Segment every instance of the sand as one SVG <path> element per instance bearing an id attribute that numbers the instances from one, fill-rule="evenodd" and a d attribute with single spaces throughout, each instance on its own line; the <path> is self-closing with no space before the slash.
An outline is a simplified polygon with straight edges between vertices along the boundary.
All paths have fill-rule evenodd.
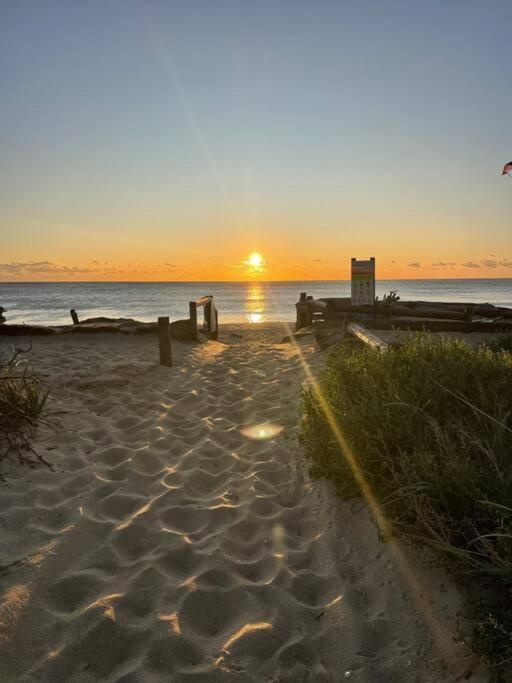
<path id="1" fill-rule="evenodd" d="M 158 681 L 429 681 L 456 681 L 472 664 L 465 651 L 451 639 L 462 597 L 441 570 L 428 567 L 408 551 L 403 555 L 414 578 L 413 587 L 390 545 L 382 542 L 362 501 L 341 502 L 324 482 L 311 482 L 296 433 L 299 387 L 304 378 L 304 361 L 315 370 L 323 359 L 311 338 L 302 338 L 297 346 L 278 343 L 287 331 L 279 324 L 222 327 L 222 341 L 196 345 L 174 343 L 175 368 L 158 366 L 156 337 L 58 335 L 33 339 L 32 363 L 53 387 L 48 415 L 54 424 L 40 430 L 34 446 L 56 467 L 4 465 L 0 501 L 0 681 Z"/>

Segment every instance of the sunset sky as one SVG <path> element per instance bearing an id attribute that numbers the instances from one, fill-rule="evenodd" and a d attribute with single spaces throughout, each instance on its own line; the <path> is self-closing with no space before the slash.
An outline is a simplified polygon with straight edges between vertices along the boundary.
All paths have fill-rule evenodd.
<path id="1" fill-rule="evenodd" d="M 379 278 L 512 277 L 512 178 L 499 176 L 504 163 L 512 160 L 511 3 L 467 0 L 411 2 L 294 0 L 153 2 L 142 0 L 67 2 L 0 1 L 0 280 L 147 280 L 338 279 L 348 278 L 350 257 L 376 257 Z M 249 260 L 253 251 L 264 259 L 256 269 Z"/>

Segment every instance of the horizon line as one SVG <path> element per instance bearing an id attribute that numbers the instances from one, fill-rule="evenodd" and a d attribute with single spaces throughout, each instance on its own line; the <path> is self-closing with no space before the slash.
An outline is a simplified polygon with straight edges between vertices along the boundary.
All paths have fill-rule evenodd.
<path id="1" fill-rule="evenodd" d="M 57 284 L 199 284 L 203 283 L 224 284 L 289 283 L 298 282 L 351 282 L 351 278 L 331 278 L 317 279 L 299 279 L 265 280 L 261 279 L 245 280 L 0 280 L 0 285 Z M 375 278 L 376 285 L 380 282 L 392 282 L 405 281 L 409 282 L 420 281 L 449 281 L 484 280 L 512 280 L 512 275 L 508 277 L 453 277 L 449 278 L 441 277 L 389 278 Z"/>

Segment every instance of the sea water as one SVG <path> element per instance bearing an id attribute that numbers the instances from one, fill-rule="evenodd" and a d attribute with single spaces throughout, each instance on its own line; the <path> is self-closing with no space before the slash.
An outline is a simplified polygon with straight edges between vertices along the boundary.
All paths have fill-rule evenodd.
<path id="1" fill-rule="evenodd" d="M 219 322 L 240 322 L 295 321 L 295 305 L 301 292 L 318 297 L 350 297 L 350 281 L 303 281 L 269 282 L 254 281 L 249 282 L 181 282 L 7 283 L 0 283 L 0 305 L 7 309 L 5 316 L 10 323 L 59 324 L 72 322 L 68 311 L 74 307 L 81 319 L 100 316 L 132 318 L 143 321 L 155 321 L 159 315 L 167 315 L 174 320 L 188 317 L 189 302 L 205 295 L 213 295 L 219 312 Z M 512 307 L 512 278 L 505 279 L 385 280 L 377 281 L 376 293 L 381 298 L 384 293 L 395 289 L 403 300 L 485 302 Z"/>

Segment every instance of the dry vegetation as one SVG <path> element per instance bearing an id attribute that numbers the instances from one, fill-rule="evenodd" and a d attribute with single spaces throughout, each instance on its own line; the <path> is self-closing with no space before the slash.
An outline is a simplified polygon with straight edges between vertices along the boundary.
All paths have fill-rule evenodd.
<path id="1" fill-rule="evenodd" d="M 48 395 L 48 389 L 44 387 L 40 377 L 32 372 L 28 367 L 25 361 L 25 354 L 31 350 L 30 346 L 26 349 L 0 352 L 0 460 L 9 456 L 15 456 L 22 462 L 32 462 L 37 461 L 46 462 L 43 457 L 35 452 L 31 445 L 31 440 L 37 426 L 41 419 L 43 411 Z"/>

